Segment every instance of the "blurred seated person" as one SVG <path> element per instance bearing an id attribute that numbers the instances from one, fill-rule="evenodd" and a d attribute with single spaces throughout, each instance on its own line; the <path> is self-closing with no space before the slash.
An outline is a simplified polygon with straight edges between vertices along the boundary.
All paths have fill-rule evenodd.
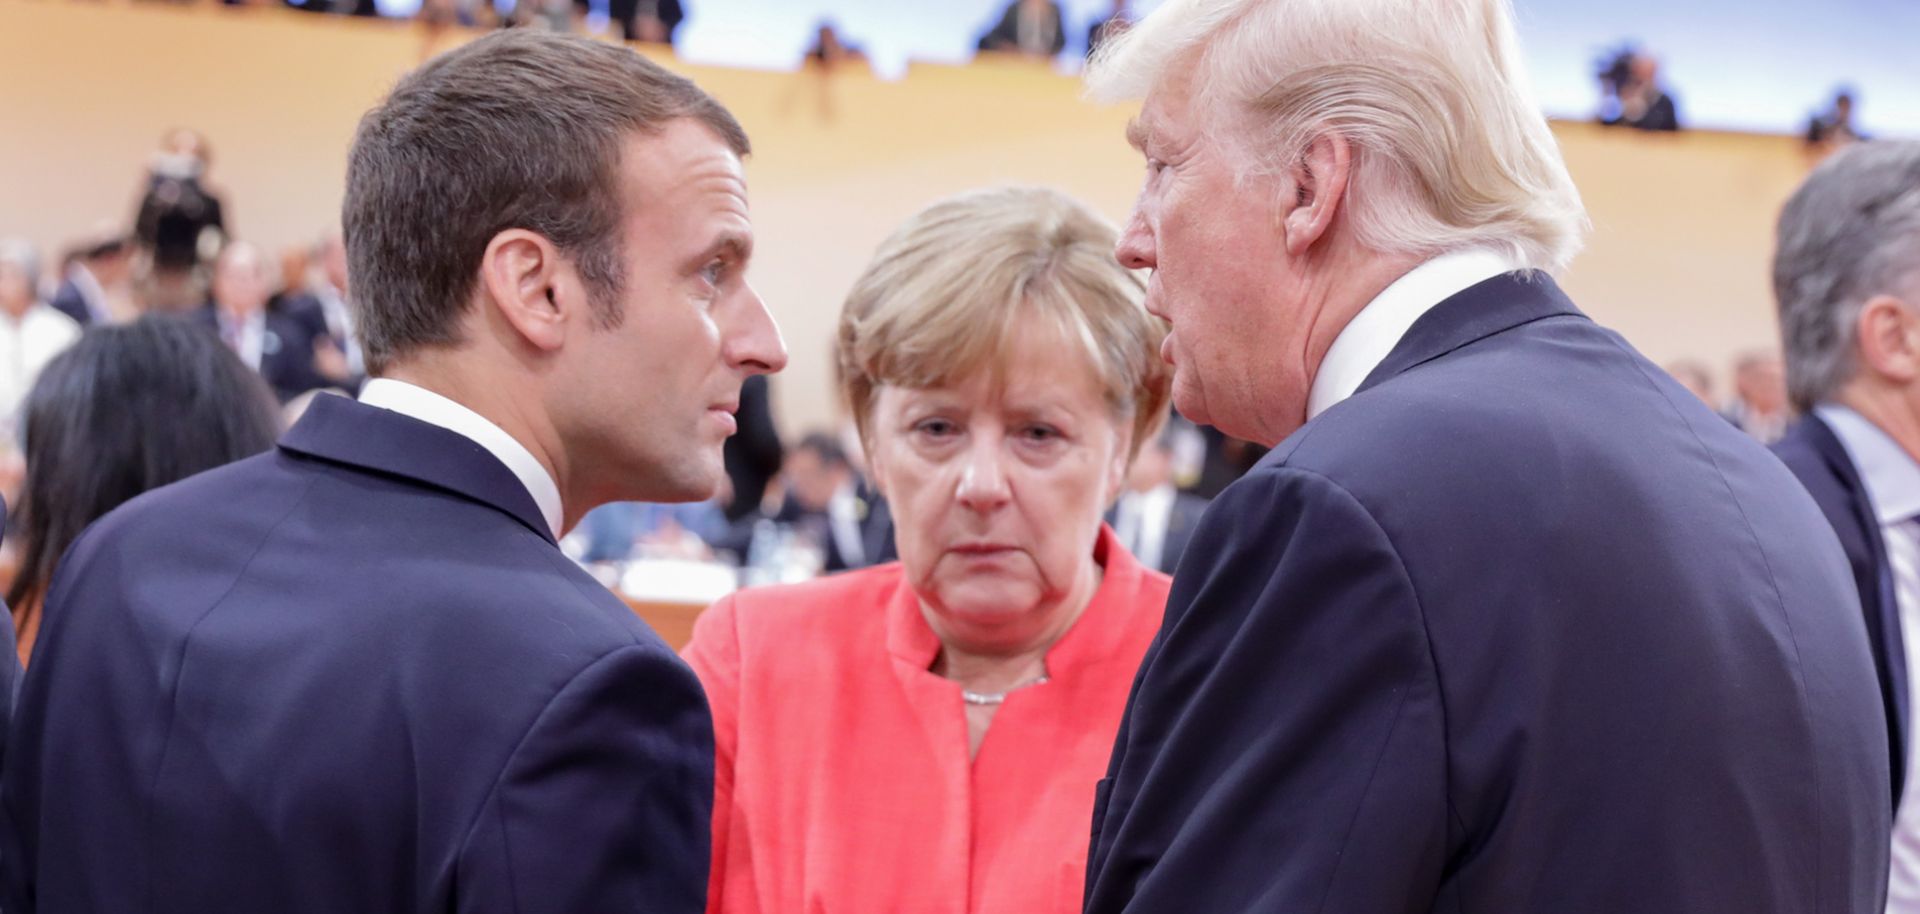
<path id="1" fill-rule="evenodd" d="M 1108 517 L 1120 543 L 1145 566 L 1172 575 L 1208 503 L 1207 499 L 1180 492 L 1175 484 L 1176 430 L 1171 423 L 1142 448 L 1130 471 L 1126 487 Z"/>
<path id="2" fill-rule="evenodd" d="M 83 326 L 117 322 L 131 316 L 128 288 L 132 276 L 133 245 L 124 232 L 117 229 L 106 229 L 83 241 L 77 250 L 49 304 Z"/>
<path id="3" fill-rule="evenodd" d="M 615 502 L 593 509 L 580 521 L 579 530 L 585 539 L 581 562 L 626 562 L 640 554 L 655 553 L 680 558 L 705 560 L 713 557 L 713 544 L 723 541 L 729 528 L 717 501 L 687 503 L 663 504 L 632 502 Z"/>
<path id="4" fill-rule="evenodd" d="M 859 478 L 847 454 L 831 434 L 817 432 L 806 435 L 789 453 L 779 478 L 782 496 L 778 510 L 768 515 L 775 524 L 788 528 L 819 547 L 824 557 L 823 570 L 829 574 L 873 565 L 867 554 L 866 524 L 869 518 L 868 504 L 859 494 Z"/>
<path id="5" fill-rule="evenodd" d="M 18 512 L 19 570 L 8 592 L 21 664 L 27 663 L 40 625 L 40 607 L 62 555 L 86 526 L 138 494 L 270 449 L 278 433 L 275 405 L 265 385 L 216 340 L 180 317 L 155 315 L 131 323 L 95 329 L 49 364 L 29 395 L 23 415 L 28 476 Z"/>
<path id="6" fill-rule="evenodd" d="M 1711 373 L 1705 365 L 1695 360 L 1688 359 L 1673 362 L 1665 366 L 1668 373 L 1698 398 L 1711 406 L 1716 403 L 1714 393 Z"/>
<path id="7" fill-rule="evenodd" d="M 1764 444 L 1772 444 L 1782 438 L 1792 418 L 1782 362 L 1777 354 L 1770 352 L 1749 352 L 1736 360 L 1734 374 L 1735 397 L 1722 413 L 1727 420 Z"/>
<path id="8" fill-rule="evenodd" d="M 334 229 L 318 244 L 315 256 L 320 268 L 318 278 L 309 284 L 309 292 L 319 309 L 325 331 L 335 343 L 343 349 L 347 362 L 348 373 L 355 378 L 363 378 L 366 374 L 364 354 L 354 333 L 354 318 L 348 295 L 348 264 L 342 233 Z"/>
<path id="9" fill-rule="evenodd" d="M 1015 0 L 1007 8 L 995 27 L 979 39 L 977 46 L 979 51 L 1014 54 L 1042 59 L 1057 56 L 1065 47 L 1066 39 L 1061 8 L 1055 0 Z"/>
<path id="10" fill-rule="evenodd" d="M 262 375 L 282 404 L 305 392 L 324 387 L 343 387 L 350 384 L 344 354 L 330 336 L 318 330 L 312 320 L 268 308 L 270 283 L 267 265 L 256 247 L 244 242 L 229 243 L 216 260 L 211 286 L 212 300 L 195 315 L 198 322 L 210 329 L 238 355 L 242 363 Z"/>
<path id="11" fill-rule="evenodd" d="M 1108 15 L 1094 22 L 1088 30 L 1087 45 L 1087 57 L 1093 57 L 1105 42 L 1126 32 L 1133 25 L 1133 16 L 1129 8 L 1129 0 L 1113 0 L 1112 7 Z"/>
<path id="12" fill-rule="evenodd" d="M 323 337 L 332 344 L 316 354 L 316 364 L 332 383 L 327 385 L 355 395 L 365 380 L 364 356 L 352 335 L 353 320 L 342 290 L 345 286 L 345 257 L 344 246 L 337 232 L 312 248 L 292 247 L 283 252 L 281 289 L 269 299 L 267 309 L 270 314 L 280 314 L 301 324 L 303 331 L 317 339 Z M 320 266 L 318 278 L 314 275 L 316 258 Z"/>
<path id="13" fill-rule="evenodd" d="M 1094 787 L 1107 765 L 1132 677 L 1161 617 L 1170 580 L 1138 563 L 1102 522 L 1137 448 L 1165 416 L 1170 376 L 1158 353 L 1166 327 L 1143 308 L 1143 281 L 1114 260 L 1115 230 L 1084 205 L 1050 190 L 1000 189 L 951 197 L 917 214 L 883 243 L 845 304 L 838 335 L 844 382 L 875 484 L 892 508 L 900 561 L 801 584 L 742 590 L 702 614 L 685 654 L 708 692 L 716 739 L 716 794 L 709 913 L 751 914 L 816 910 L 860 912 L 978 911 L 1059 914 L 1079 911 Z"/>
<path id="14" fill-rule="evenodd" d="M 1623 56 L 1614 73 L 1602 76 L 1610 86 L 1609 110 L 1603 116 L 1603 123 L 1612 126 L 1624 126 L 1650 132 L 1671 132 L 1681 129 L 1676 101 L 1659 81 L 1659 62 L 1652 56 L 1637 52 L 1630 52 Z"/>
<path id="15" fill-rule="evenodd" d="M 1806 132 L 1806 143 L 1823 151 L 1831 151 L 1851 143 L 1863 141 L 1868 138 L 1857 130 L 1854 121 L 1854 98 L 1851 91 L 1843 89 L 1836 94 L 1827 110 L 1813 115 Z"/>
<path id="16" fill-rule="evenodd" d="M 16 440 L 16 421 L 23 402 L 43 367 L 81 336 L 81 325 L 39 299 L 39 255 L 29 243 L 15 239 L 0 239 L 0 451 L 9 451 Z"/>

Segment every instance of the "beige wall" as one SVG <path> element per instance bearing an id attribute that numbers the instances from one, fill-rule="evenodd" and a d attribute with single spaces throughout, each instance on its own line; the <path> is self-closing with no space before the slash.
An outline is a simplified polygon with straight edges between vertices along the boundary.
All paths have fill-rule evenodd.
<path id="1" fill-rule="evenodd" d="M 0 234 L 24 234 L 51 250 L 104 217 L 131 217 L 144 158 L 165 127 L 190 124 L 208 135 L 215 150 L 214 177 L 226 193 L 231 226 L 242 236 L 272 247 L 311 240 L 337 219 L 346 150 L 358 117 L 429 45 L 412 24 L 320 18 L 276 9 L 232 10 L 61 0 L 0 0 Z M 1119 137 L 1129 111 L 1085 105 L 1074 81 L 1023 66 L 918 67 L 897 84 L 844 73 L 830 86 L 831 117 L 822 112 L 822 83 L 792 74 L 709 69 L 669 63 L 706 85 L 741 117 L 757 145 L 749 170 L 760 247 L 753 278 L 785 329 L 795 359 L 777 386 L 785 428 L 796 433 L 829 417 L 829 344 L 841 296 L 879 239 L 914 209 L 943 195 L 994 182 L 1046 183 L 1079 195 L 1115 219 L 1123 217 L 1140 177 L 1140 164 Z M 1645 138 L 1574 125 L 1558 128 L 1572 168 L 1592 211 L 1596 233 L 1566 281 L 1576 300 L 1658 360 L 1697 355 L 1720 369 L 1737 350 L 1773 342 L 1766 266 L 1773 215 L 1807 167 L 1796 143 L 1786 138 L 1704 134 Z"/>

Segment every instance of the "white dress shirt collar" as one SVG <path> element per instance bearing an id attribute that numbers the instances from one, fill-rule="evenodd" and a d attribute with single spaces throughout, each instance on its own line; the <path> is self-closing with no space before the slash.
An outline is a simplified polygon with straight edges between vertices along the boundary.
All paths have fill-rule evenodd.
<path id="1" fill-rule="evenodd" d="M 365 383 L 359 397 L 361 403 L 399 413 L 461 435 L 480 445 L 509 469 L 531 495 L 554 536 L 561 536 L 564 515 L 560 493 L 551 475 L 527 448 L 494 423 L 460 403 L 420 386 L 389 378 L 375 378 Z"/>
<path id="2" fill-rule="evenodd" d="M 1866 489 L 1879 521 L 1883 525 L 1894 524 L 1920 516 L 1920 467 L 1906 451 L 1880 428 L 1850 408 L 1835 403 L 1824 403 L 1815 407 L 1814 414 L 1829 425 L 1852 459 Z"/>
<path id="3" fill-rule="evenodd" d="M 1382 363 L 1414 323 L 1432 308 L 1463 290 L 1496 276 L 1524 268 L 1509 256 L 1481 248 L 1439 255 L 1418 266 L 1388 286 L 1350 321 L 1336 338 L 1316 372 L 1309 394 L 1307 418 L 1312 419 L 1354 394 L 1369 375 Z"/>

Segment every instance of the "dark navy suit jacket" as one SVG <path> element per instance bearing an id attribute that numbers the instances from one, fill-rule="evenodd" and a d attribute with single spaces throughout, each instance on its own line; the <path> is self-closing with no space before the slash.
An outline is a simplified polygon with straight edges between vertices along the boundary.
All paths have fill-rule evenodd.
<path id="1" fill-rule="evenodd" d="M 1896 811 L 1903 786 L 1909 742 L 1908 682 L 1900 617 L 1879 520 L 1860 475 L 1844 445 L 1830 427 L 1817 416 L 1809 415 L 1792 427 L 1772 449 L 1802 483 L 1833 527 L 1850 565 L 1872 648 L 1889 737 L 1892 798 Z"/>
<path id="2" fill-rule="evenodd" d="M 145 494 L 86 532 L 59 568 L 15 719 L 1 794 L 5 912 L 474 912 L 703 911 L 709 855 L 713 746 L 706 700 L 694 675 L 618 598 L 560 554 L 533 500 L 505 466 L 464 436 L 338 397 L 320 397 L 275 451 Z"/>
<path id="3" fill-rule="evenodd" d="M 1783 466 L 1612 334 L 1584 318 L 1549 280 L 1507 274 L 1464 291 L 1423 316 L 1354 396 L 1305 425 L 1213 503 L 1178 568 L 1163 626 L 1142 664 L 1095 813 L 1087 911 L 1375 914 L 1866 914 L 1882 910 L 1890 824 L 1886 734 L 1864 629 L 1843 555 L 1817 509 Z"/>

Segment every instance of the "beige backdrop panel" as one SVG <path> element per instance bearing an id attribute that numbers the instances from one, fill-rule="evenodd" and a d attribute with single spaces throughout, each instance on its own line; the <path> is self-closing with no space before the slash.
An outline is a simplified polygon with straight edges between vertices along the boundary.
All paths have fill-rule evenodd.
<path id="1" fill-rule="evenodd" d="M 24 234 L 50 251 L 104 217 L 131 218 L 145 157 L 165 127 L 190 124 L 209 135 L 236 234 L 273 247 L 310 241 L 337 219 L 346 150 L 358 118 L 400 74 L 457 36 L 432 42 L 412 24 L 331 19 L 278 10 L 0 0 L 0 126 L 0 234 Z M 829 350 L 840 298 L 878 240 L 915 208 L 947 194 L 1000 181 L 1050 185 L 1080 196 L 1117 221 L 1124 216 L 1141 175 L 1139 162 L 1120 137 L 1128 111 L 1083 104 L 1077 82 L 1026 66 L 918 67 L 894 84 L 844 72 L 828 83 L 811 76 L 689 67 L 668 61 L 731 105 L 752 134 L 757 149 L 749 168 L 760 250 L 752 276 L 786 331 L 794 362 L 777 386 L 783 424 L 791 434 L 827 422 L 831 414 Z M 1579 303 L 1660 361 L 1694 355 L 1720 369 L 1735 352 L 1774 341 L 1767 270 L 1774 214 L 1807 167 L 1797 144 L 1788 138 L 1713 134 L 1647 138 L 1565 123 L 1557 129 L 1596 224 L 1591 244 L 1565 281 Z"/>

